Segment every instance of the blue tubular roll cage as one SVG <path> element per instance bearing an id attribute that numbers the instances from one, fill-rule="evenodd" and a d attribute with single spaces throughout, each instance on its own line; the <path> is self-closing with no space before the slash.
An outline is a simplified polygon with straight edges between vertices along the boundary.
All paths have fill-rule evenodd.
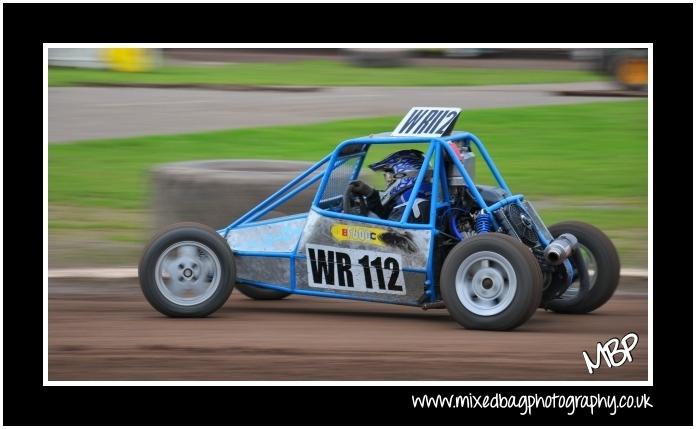
<path id="1" fill-rule="evenodd" d="M 263 216 L 317 182 L 321 180 L 312 204 L 312 210 L 326 217 L 399 228 L 430 230 L 431 236 L 426 267 L 425 292 L 430 302 L 437 300 L 434 266 L 436 237 L 441 233 L 437 224 L 437 210 L 449 208 L 451 204 L 443 156 L 447 156 L 461 175 L 473 199 L 484 211 L 490 214 L 508 204 L 522 204 L 524 198 L 521 194 L 513 195 L 482 142 L 474 134 L 467 132 L 459 132 L 453 135 L 442 137 L 364 137 L 347 140 L 338 145 L 335 150 L 267 198 L 240 218 L 219 232 L 225 239 L 232 229 L 270 223 L 277 220 L 257 221 Z M 323 196 L 330 179 L 332 171 L 350 159 L 359 158 L 350 176 L 351 181 L 357 179 L 368 150 L 371 145 L 392 144 L 418 144 L 429 143 L 422 167 L 417 177 L 403 216 L 400 221 L 387 220 L 327 210 L 320 207 Z M 504 198 L 491 205 L 487 204 L 456 152 L 449 143 L 455 141 L 460 141 L 466 144 L 474 144 L 499 186 L 506 193 Z M 258 286 L 301 294 L 363 300 L 365 299 L 328 292 L 296 290 L 295 267 L 295 260 L 304 256 L 297 254 L 300 238 L 292 253 L 272 255 L 267 252 L 234 252 L 242 256 L 281 256 L 290 258 L 290 288 L 254 282 Z M 421 186 L 433 161 L 432 188 L 429 223 L 425 224 L 411 223 L 407 222 Z M 347 155 L 341 155 L 347 147 L 362 144 L 361 150 Z M 295 215 L 276 219 L 279 221 L 295 219 L 303 215 Z M 545 247 L 549 241 L 537 230 L 541 242 Z M 499 227 L 495 217 L 491 215 L 491 220 L 495 229 Z M 323 171 L 310 176 L 324 167 Z"/>

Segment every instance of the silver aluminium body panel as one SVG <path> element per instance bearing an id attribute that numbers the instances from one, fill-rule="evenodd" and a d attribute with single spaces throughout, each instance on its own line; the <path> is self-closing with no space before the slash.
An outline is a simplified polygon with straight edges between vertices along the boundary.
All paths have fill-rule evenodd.
<path id="1" fill-rule="evenodd" d="M 237 281 L 293 288 L 290 254 L 296 249 L 294 267 L 294 288 L 298 290 L 318 292 L 344 296 L 356 299 L 415 305 L 424 293 L 430 243 L 432 239 L 430 230 L 398 228 L 371 223 L 368 218 L 363 222 L 324 216 L 311 210 L 306 217 L 279 218 L 278 220 L 243 226 L 229 231 L 227 242 L 235 253 Z"/>
<path id="2" fill-rule="evenodd" d="M 308 216 L 306 226 L 298 247 L 295 271 L 297 278 L 297 289 L 337 293 L 355 298 L 404 304 L 415 304 L 424 293 L 425 271 L 427 266 L 431 234 L 429 230 L 404 229 L 370 223 L 368 218 L 363 222 L 327 217 L 313 211 Z"/>
<path id="3" fill-rule="evenodd" d="M 246 225 L 229 231 L 227 238 L 228 244 L 235 253 L 236 276 L 239 281 L 248 280 L 286 287 L 291 287 L 290 272 L 290 258 L 270 255 L 274 253 L 291 253 L 295 248 L 304 228 L 306 216 L 289 219 L 279 218 L 274 222 Z M 245 252 L 251 252 L 265 256 L 246 255 Z"/>

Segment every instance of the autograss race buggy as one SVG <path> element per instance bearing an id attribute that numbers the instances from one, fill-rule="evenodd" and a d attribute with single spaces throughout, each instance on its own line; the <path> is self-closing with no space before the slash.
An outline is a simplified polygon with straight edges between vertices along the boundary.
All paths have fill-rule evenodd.
<path id="1" fill-rule="evenodd" d="M 222 307 L 235 286 L 240 292 L 256 300 L 281 299 L 291 294 L 359 300 L 432 308 L 446 308 L 455 320 L 468 329 L 509 330 L 526 322 L 539 307 L 562 313 L 589 313 L 604 304 L 613 295 L 619 280 L 619 257 L 611 241 L 598 229 L 582 222 L 565 222 L 546 227 L 531 204 L 520 194 L 512 193 L 481 141 L 471 132 L 451 132 L 460 108 L 412 108 L 393 132 L 343 141 L 335 150 L 223 230 L 216 231 L 202 224 L 178 223 L 158 233 L 147 246 L 139 266 L 139 280 L 145 296 L 153 307 L 165 315 L 179 317 L 204 317 Z M 367 210 L 361 196 L 353 193 L 351 182 L 361 177 L 362 164 L 371 149 L 386 152 L 410 145 L 428 146 L 401 220 L 383 220 Z M 268 219 L 261 218 L 303 191 L 316 190 L 309 212 Z M 431 185 L 428 222 L 416 223 L 410 217 L 419 188 Z M 474 181 L 474 147 L 489 169 L 498 186 L 477 185 Z"/>

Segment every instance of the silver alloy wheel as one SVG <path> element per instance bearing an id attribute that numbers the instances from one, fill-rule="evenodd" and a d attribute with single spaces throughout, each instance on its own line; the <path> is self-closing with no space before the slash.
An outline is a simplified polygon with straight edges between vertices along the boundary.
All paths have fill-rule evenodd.
<path id="1" fill-rule="evenodd" d="M 199 304 L 210 298 L 218 288 L 222 273 L 220 261 L 213 251 L 208 247 L 198 242 L 190 241 L 182 241 L 169 246 L 158 258 L 155 269 L 155 278 L 158 289 L 166 299 L 175 304 L 183 306 L 191 306 Z"/>
<path id="2" fill-rule="evenodd" d="M 511 303 L 515 295 L 516 289 L 516 276 L 513 268 L 509 261 L 500 254 L 489 251 L 480 251 L 468 256 L 460 265 L 455 276 L 455 285 L 458 298 L 465 308 L 475 314 L 482 316 L 490 316 L 498 314 L 505 310 Z"/>
<path id="3" fill-rule="evenodd" d="M 589 287 L 592 288 L 596 282 L 597 276 L 597 264 L 596 259 L 586 246 L 579 243 L 578 246 L 588 271 L 590 283 Z M 560 297 L 564 299 L 568 299 L 574 297 L 579 293 L 580 281 L 578 277 Z"/>

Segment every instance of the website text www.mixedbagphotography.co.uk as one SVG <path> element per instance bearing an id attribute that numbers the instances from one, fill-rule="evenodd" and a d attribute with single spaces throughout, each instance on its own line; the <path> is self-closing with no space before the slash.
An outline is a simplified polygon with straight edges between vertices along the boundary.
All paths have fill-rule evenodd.
<path id="1" fill-rule="evenodd" d="M 620 409 L 652 408 L 649 395 L 604 395 L 600 394 L 590 395 L 560 395 L 556 394 L 542 395 L 538 394 L 528 395 L 510 395 L 494 394 L 475 395 L 470 393 L 466 395 L 412 395 L 411 397 L 414 408 L 461 408 L 470 409 L 479 408 L 483 409 L 487 408 L 494 409 L 519 408 L 521 415 L 531 415 L 534 409 L 568 409 L 567 415 L 573 415 L 579 409 L 589 410 L 592 415 L 598 410 L 603 409 L 609 411 L 609 415 L 616 415 Z"/>

